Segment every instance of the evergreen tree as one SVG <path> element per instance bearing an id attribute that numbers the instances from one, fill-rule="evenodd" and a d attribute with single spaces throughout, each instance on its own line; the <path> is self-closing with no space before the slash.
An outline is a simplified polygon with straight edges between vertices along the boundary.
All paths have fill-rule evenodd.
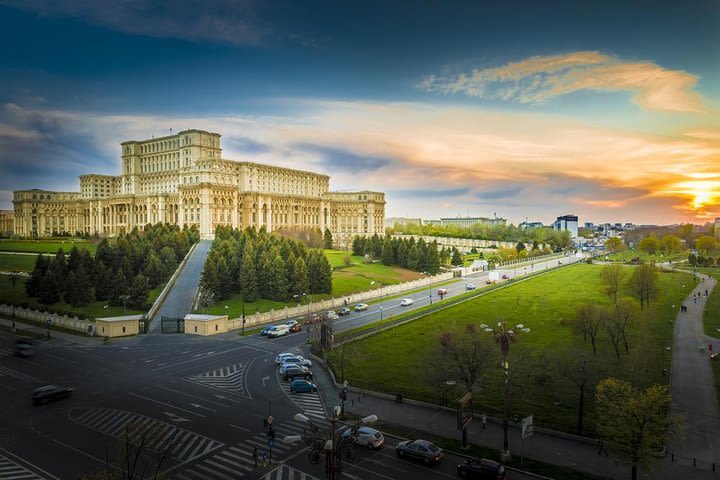
<path id="1" fill-rule="evenodd" d="M 47 304 L 53 304 L 60 301 L 61 295 L 60 287 L 56 278 L 55 273 L 53 268 L 46 270 L 40 281 L 38 291 L 38 295 L 40 303 Z"/>
<path id="2" fill-rule="evenodd" d="M 109 299 L 113 288 L 114 280 L 112 272 L 103 262 L 98 262 L 96 266 L 95 283 L 95 299 L 100 301 Z"/>
<path id="3" fill-rule="evenodd" d="M 175 252 L 172 248 L 168 246 L 163 246 L 159 251 L 159 257 L 161 262 L 164 266 L 164 277 L 168 277 L 171 276 L 177 267 L 178 263 L 175 256 Z"/>
<path id="4" fill-rule="evenodd" d="M 293 280 L 291 288 L 291 293 L 296 292 L 292 294 L 298 294 L 307 293 L 309 289 L 309 285 L 308 272 L 307 266 L 304 260 L 300 257 L 295 260 L 294 273 Z"/>
<path id="5" fill-rule="evenodd" d="M 355 236 L 353 239 L 352 246 L 352 251 L 353 255 L 360 256 L 364 255 L 365 246 L 364 243 L 364 238 L 359 236 Z"/>
<path id="6" fill-rule="evenodd" d="M 401 239 L 398 245 L 397 254 L 397 263 L 400 267 L 404 268 L 408 268 L 408 243 L 405 239 Z"/>
<path id="7" fill-rule="evenodd" d="M 219 297 L 218 275 L 217 268 L 217 256 L 211 253 L 207 258 L 200 278 L 200 286 L 205 294 L 211 294 L 215 298 Z"/>
<path id="8" fill-rule="evenodd" d="M 395 263 L 395 259 L 393 253 L 392 243 L 389 237 L 386 237 L 383 243 L 381 254 L 381 260 L 384 265 L 391 265 Z"/>
<path id="9" fill-rule="evenodd" d="M 161 284 L 161 283 L 165 277 L 165 269 L 160 259 L 154 251 L 151 251 L 144 268 L 143 272 L 147 279 L 151 288 L 154 288 Z"/>
<path id="10" fill-rule="evenodd" d="M 228 264 L 224 257 L 220 256 L 217 260 L 216 269 L 215 289 L 217 293 L 216 299 L 225 299 L 229 297 L 232 291 L 231 271 Z"/>
<path id="11" fill-rule="evenodd" d="M 318 293 L 332 293 L 332 268 L 326 256 L 320 252 L 318 252 L 318 272 L 319 276 L 318 283 Z"/>
<path id="12" fill-rule="evenodd" d="M 318 257 L 315 251 L 311 251 L 308 255 L 307 260 L 307 264 L 309 293 L 320 293 L 320 266 L 318 262 Z"/>
<path id="13" fill-rule="evenodd" d="M 329 229 L 327 228 L 326 227 L 324 234 L 324 248 L 327 249 L 333 249 L 333 238 L 331 233 Z"/>
<path id="14" fill-rule="evenodd" d="M 259 263 L 260 267 L 257 272 L 258 290 L 258 294 L 260 298 L 266 298 L 270 299 L 273 298 L 274 292 L 274 287 L 273 282 L 275 279 L 272 270 L 272 257 L 266 249 L 261 255 L 260 261 Z"/>
<path id="15" fill-rule="evenodd" d="M 463 264 L 463 260 L 461 255 L 457 248 L 453 248 L 452 258 L 451 263 L 454 266 L 459 266 Z"/>
<path id="16" fill-rule="evenodd" d="M 55 257 L 52 263 L 51 268 L 54 274 L 56 284 L 59 291 L 60 297 L 63 294 L 65 287 L 68 272 L 67 259 L 62 248 L 60 248 Z"/>
<path id="17" fill-rule="evenodd" d="M 439 256 L 437 247 L 437 243 L 434 241 L 427 245 L 427 250 L 426 263 L 425 267 L 427 272 L 434 275 L 438 273 L 440 264 L 439 260 Z"/>
<path id="18" fill-rule="evenodd" d="M 111 267 L 115 266 L 115 259 L 116 253 L 114 248 L 109 242 L 107 238 L 101 240 L 96 250 L 95 256 L 96 262 L 101 262 L 107 267 Z"/>
<path id="19" fill-rule="evenodd" d="M 90 303 L 93 299 L 92 284 L 88 274 L 85 271 L 81 263 L 78 263 L 74 270 L 70 271 L 67 278 L 67 284 L 64 296 L 65 302 L 77 307 L 83 305 Z"/>
<path id="20" fill-rule="evenodd" d="M 427 259 L 428 255 L 428 246 L 426 242 L 420 237 L 416 244 L 418 251 L 419 261 L 416 270 L 421 271 L 428 271 Z"/>
<path id="21" fill-rule="evenodd" d="M 143 275 L 138 273 L 134 278 L 128 290 L 128 296 L 127 305 L 134 309 L 141 310 L 146 309 L 149 290 L 148 279 Z"/>
<path id="22" fill-rule="evenodd" d="M 40 294 L 40 285 L 42 279 L 49 268 L 49 261 L 42 255 L 38 255 L 36 258 L 34 268 L 30 276 L 25 285 L 26 295 L 30 297 L 38 297 Z"/>
<path id="23" fill-rule="evenodd" d="M 270 293 L 271 294 L 270 298 L 280 301 L 286 300 L 288 297 L 288 293 L 289 285 L 285 263 L 284 259 L 279 255 L 275 255 L 271 261 L 270 273 L 272 289 Z"/>
<path id="24" fill-rule="evenodd" d="M 418 271 L 422 271 L 421 267 L 420 250 L 416 244 L 412 246 L 408 253 L 407 262 L 407 268 L 413 270 Z"/>
<path id="25" fill-rule="evenodd" d="M 240 292 L 243 300 L 247 302 L 254 302 L 257 298 L 258 294 L 257 281 L 257 276 L 254 247 L 252 243 L 248 242 L 244 249 L 242 267 L 242 276 L 240 280 L 241 290 Z"/>
<path id="26" fill-rule="evenodd" d="M 109 300 L 112 305 L 126 305 L 122 297 L 127 294 L 128 286 L 129 281 L 125 272 L 121 267 L 114 275 L 113 281 L 109 293 Z"/>

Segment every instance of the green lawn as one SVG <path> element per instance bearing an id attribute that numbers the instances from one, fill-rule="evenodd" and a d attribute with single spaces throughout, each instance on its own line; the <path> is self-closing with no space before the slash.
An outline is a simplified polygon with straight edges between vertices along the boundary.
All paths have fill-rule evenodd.
<path id="1" fill-rule="evenodd" d="M 704 331 L 706 335 L 720 339 L 720 286 L 716 286 L 716 288 L 710 293 L 706 304 L 706 308 L 703 319 Z M 698 268 L 697 271 L 703 273 L 711 275 L 715 280 L 720 282 L 720 269 L 714 268 Z"/>
<path id="2" fill-rule="evenodd" d="M 145 311 L 139 311 L 128 308 L 125 313 L 122 306 L 110 306 L 106 309 L 104 308 L 107 302 L 95 302 L 77 308 L 63 302 L 59 302 L 51 305 L 45 305 L 38 302 L 35 298 L 27 297 L 25 293 L 25 277 L 19 278 L 15 286 L 12 286 L 9 276 L 5 275 L 0 275 L 0 302 L 8 304 L 13 304 L 18 305 L 27 304 L 30 308 L 42 311 L 50 311 L 71 312 L 79 317 L 93 320 L 98 317 L 104 317 L 126 315 L 143 314 Z M 149 297 L 154 300 L 160 293 L 162 286 L 150 292 Z"/>
<path id="3" fill-rule="evenodd" d="M 19 255 L 3 253 L 0 253 L 0 271 L 5 271 L 9 272 L 16 271 L 29 273 L 33 270 L 37 255 Z"/>
<path id="4" fill-rule="evenodd" d="M 672 261 L 670 262 L 687 261 L 690 251 L 686 250 L 668 255 L 662 253 L 658 253 L 655 255 L 651 255 L 643 251 L 633 249 L 629 249 L 624 251 L 606 255 L 602 255 L 597 258 L 601 261 L 607 259 L 611 261 L 616 261 L 627 262 L 638 256 L 643 262 L 653 262 L 658 263 Z"/>
<path id="5" fill-rule="evenodd" d="M 97 247 L 96 243 L 90 241 L 74 239 L 58 240 L 16 240 L 0 240 L 0 251 L 26 252 L 49 253 L 56 253 L 62 248 L 66 254 L 75 246 L 79 248 L 89 250 L 92 255 L 94 255 Z"/>
<path id="6" fill-rule="evenodd" d="M 426 316 L 410 323 L 354 343 L 348 346 L 354 353 L 345 368 L 345 376 L 353 386 L 392 393 L 400 391 L 410 398 L 445 404 L 459 392 L 449 390 L 445 383 L 453 373 L 432 371 L 438 364 L 440 334 L 444 331 L 460 332 L 471 322 L 493 324 L 501 318 L 513 324 L 522 322 L 533 330 L 525 335 L 511 349 L 513 397 L 512 408 L 513 416 L 522 417 L 532 413 L 537 425 L 573 432 L 576 422 L 577 388 L 559 373 L 552 358 L 558 353 L 577 345 L 591 353 L 590 343 L 584 344 L 582 338 L 572 334 L 571 320 L 578 305 L 586 302 L 609 303 L 602 293 L 599 265 L 578 264 L 518 283 L 456 306 Z M 672 344 L 672 319 L 677 313 L 681 299 L 693 288 L 688 274 L 674 272 L 660 274 L 661 295 L 629 330 L 630 355 L 623 353 L 618 361 L 606 336 L 601 334 L 591 385 L 610 375 L 627 376 L 627 371 L 636 371 L 642 385 L 668 381 L 661 371 L 669 366 L 670 359 L 664 347 Z M 488 372 L 475 399 L 475 408 L 494 416 L 502 416 L 503 380 L 501 369 L 492 368 Z M 586 410 L 585 433 L 592 433 L 594 391 L 586 393 Z M 626 267 L 628 276 L 632 267 Z"/>
<path id="7" fill-rule="evenodd" d="M 352 263 L 362 263 L 365 257 L 353 255 L 351 251 L 335 250 L 322 250 L 333 268 L 340 267 L 345 265 L 344 261 L 345 257 L 350 256 Z"/>
<path id="8" fill-rule="evenodd" d="M 243 305 L 246 316 L 254 314 L 257 312 L 266 312 L 272 309 L 277 310 L 282 310 L 286 305 L 290 307 L 298 305 L 296 301 L 286 303 L 270 300 L 261 299 L 254 302 L 242 302 L 241 298 L 239 294 L 235 294 L 225 300 L 219 300 L 215 305 L 201 311 L 216 315 L 226 315 L 224 306 L 228 307 L 227 313 L 230 318 L 237 318 L 242 315 Z M 303 303 L 307 303 L 306 299 Z"/>

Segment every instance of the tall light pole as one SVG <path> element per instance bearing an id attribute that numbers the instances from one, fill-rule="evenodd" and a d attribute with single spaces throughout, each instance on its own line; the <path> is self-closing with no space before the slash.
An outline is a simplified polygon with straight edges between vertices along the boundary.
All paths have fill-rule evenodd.
<path id="1" fill-rule="evenodd" d="M 308 417 L 300 413 L 295 415 L 294 419 L 308 424 L 310 432 L 303 435 L 293 435 L 284 437 L 282 442 L 291 444 L 301 440 L 310 447 L 308 455 L 309 461 L 314 464 L 320 463 L 322 455 L 325 455 L 326 476 L 327 480 L 340 480 L 344 462 L 352 462 L 355 456 L 354 447 L 358 429 L 361 424 L 373 423 L 379 420 L 375 414 L 363 418 L 351 426 L 351 434 L 338 436 L 336 429 L 336 425 L 341 413 L 341 407 L 335 406 L 331 418 L 331 426 L 329 431 L 323 431 Z"/>
<path id="2" fill-rule="evenodd" d="M 480 326 L 484 331 L 492 334 L 501 351 L 502 359 L 501 367 L 503 368 L 505 376 L 504 399 L 504 412 L 503 423 L 504 437 L 503 450 L 500 456 L 504 462 L 510 459 L 510 455 L 508 438 L 509 422 L 509 365 L 508 360 L 510 344 L 516 342 L 521 332 L 524 333 L 529 333 L 530 329 L 521 324 L 516 325 L 515 330 L 508 329 L 506 321 L 500 321 L 495 328 L 482 323 Z"/>

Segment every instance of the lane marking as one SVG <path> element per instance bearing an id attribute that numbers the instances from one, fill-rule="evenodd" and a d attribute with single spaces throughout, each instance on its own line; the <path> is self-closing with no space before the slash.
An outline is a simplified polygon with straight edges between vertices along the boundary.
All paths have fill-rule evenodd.
<path id="1" fill-rule="evenodd" d="M 245 427 L 238 426 L 233 424 L 229 424 L 229 426 L 242 430 L 248 432 L 250 431 L 250 429 Z"/>
<path id="2" fill-rule="evenodd" d="M 130 395 L 140 398 L 172 408 L 186 412 L 190 414 L 195 415 L 201 417 L 205 417 L 205 415 L 201 414 L 179 407 L 147 397 L 131 392 Z"/>

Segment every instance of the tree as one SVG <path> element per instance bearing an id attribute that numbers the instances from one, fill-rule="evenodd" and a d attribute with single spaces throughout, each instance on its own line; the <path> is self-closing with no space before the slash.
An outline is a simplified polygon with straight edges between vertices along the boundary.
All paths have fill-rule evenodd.
<path id="1" fill-rule="evenodd" d="M 364 255 L 364 248 L 365 250 L 364 243 L 364 238 L 359 236 L 355 236 L 353 239 L 352 246 L 352 251 L 353 255 L 360 256 Z"/>
<path id="2" fill-rule="evenodd" d="M 383 242 L 381 254 L 381 262 L 385 265 L 391 265 L 395 263 L 393 247 L 391 242 L 390 237 L 386 237 Z"/>
<path id="3" fill-rule="evenodd" d="M 411 249 L 409 250 L 407 258 L 407 268 L 413 270 L 418 271 L 422 270 L 420 268 L 421 263 L 420 256 L 420 252 L 417 245 L 413 245 Z"/>
<path id="4" fill-rule="evenodd" d="M 637 467 L 649 468 L 655 459 L 655 454 L 663 444 L 670 425 L 668 410 L 670 395 L 667 386 L 652 386 L 645 390 L 636 390 L 628 382 L 612 378 L 600 381 L 596 389 L 596 403 L 597 429 L 601 439 L 605 440 L 610 451 L 631 465 L 631 479 L 637 480 Z"/>
<path id="5" fill-rule="evenodd" d="M 651 264 L 644 264 L 636 267 L 633 272 L 628 282 L 628 290 L 632 296 L 639 301 L 641 310 L 645 306 L 649 306 L 651 300 L 655 298 L 659 292 L 658 281 L 658 275 L 657 268 Z"/>
<path id="6" fill-rule="evenodd" d="M 408 242 L 403 238 L 398 245 L 397 254 L 397 258 L 396 260 L 398 265 L 403 268 L 408 268 Z"/>
<path id="7" fill-rule="evenodd" d="M 660 249 L 660 241 L 652 235 L 641 240 L 638 245 L 638 249 L 647 253 L 651 255 L 655 255 Z"/>
<path id="8" fill-rule="evenodd" d="M 318 272 L 319 276 L 317 284 L 318 288 L 317 293 L 332 293 L 332 268 L 326 256 L 321 252 L 317 252 L 318 260 Z"/>
<path id="9" fill-rule="evenodd" d="M 612 237 L 605 241 L 605 249 L 611 253 L 614 253 L 624 251 L 626 247 L 622 240 L 617 237 Z"/>
<path id="10" fill-rule="evenodd" d="M 278 301 L 282 301 L 288 298 L 289 285 L 285 263 L 283 259 L 280 255 L 274 255 L 271 261 L 271 270 L 269 276 L 272 282 L 273 290 L 271 293 L 271 298 Z"/>
<path id="11" fill-rule="evenodd" d="M 325 229 L 323 240 L 324 242 L 324 248 L 327 249 L 333 249 L 333 239 L 332 234 L 328 228 Z"/>
<path id="12" fill-rule="evenodd" d="M 664 236 L 661 240 L 661 245 L 666 254 L 670 255 L 681 250 L 682 246 L 682 242 L 681 239 L 674 235 L 669 234 Z"/>
<path id="13" fill-rule="evenodd" d="M 158 257 L 153 250 L 149 255 L 143 271 L 149 282 L 151 288 L 154 288 L 161 284 L 165 276 L 165 269 L 159 257 Z"/>
<path id="14" fill-rule="evenodd" d="M 92 284 L 89 277 L 81 263 L 78 263 L 74 270 L 69 272 L 67 279 L 67 284 L 64 296 L 65 302 L 77 307 L 78 306 L 89 304 L 93 299 Z"/>
<path id="15" fill-rule="evenodd" d="M 563 378 L 570 380 L 578 390 L 578 420 L 576 430 L 577 435 L 583 435 L 583 426 L 585 402 L 585 394 L 592 377 L 594 358 L 588 355 L 587 352 L 577 349 L 571 349 L 555 359 L 556 369 L 561 373 Z"/>
<path id="16" fill-rule="evenodd" d="M 603 315 L 602 308 L 597 305 L 588 303 L 580 306 L 577 309 L 573 326 L 574 333 L 583 335 L 584 339 L 590 338 L 593 351 L 593 355 L 597 355 L 596 348 L 596 341 L 603 324 Z"/>
<path id="17" fill-rule="evenodd" d="M 711 251 L 717 250 L 718 243 L 714 237 L 708 236 L 702 236 L 697 239 L 696 243 L 696 247 L 698 251 L 705 253 L 705 257 L 709 255 Z"/>
<path id="18" fill-rule="evenodd" d="M 308 292 L 309 288 L 308 276 L 308 272 L 306 264 L 302 257 L 298 257 L 295 261 L 294 272 L 294 276 L 292 280 L 292 284 L 290 286 L 291 293 L 296 294 L 300 294 Z"/>
<path id="19" fill-rule="evenodd" d="M 451 377 L 457 378 L 467 392 L 472 392 L 478 387 L 479 381 L 497 359 L 497 350 L 494 346 L 492 337 L 486 334 L 475 324 L 471 323 L 466 326 L 465 332 L 459 335 L 449 331 L 443 332 L 440 337 L 442 360 L 440 368 L 449 373 Z"/>
<path id="20" fill-rule="evenodd" d="M 463 260 L 461 255 L 457 248 L 453 248 L 453 251 L 451 260 L 451 264 L 454 266 L 459 266 L 463 265 Z"/>
<path id="21" fill-rule="evenodd" d="M 434 241 L 427 245 L 427 255 L 425 259 L 425 268 L 428 273 L 433 274 L 437 274 L 440 270 L 440 264 L 437 243 Z"/>
<path id="22" fill-rule="evenodd" d="M 140 310 L 144 310 L 147 306 L 147 302 L 149 290 L 148 280 L 143 274 L 137 274 L 134 278 L 128 290 L 128 304 L 133 308 Z"/>
<path id="23" fill-rule="evenodd" d="M 622 279 L 622 266 L 615 264 L 610 264 L 605 266 L 604 266 L 601 272 L 601 277 L 606 285 L 605 291 L 613 304 L 617 303 Z"/>
<path id="24" fill-rule="evenodd" d="M 255 255 L 253 246 L 251 242 L 248 242 L 244 248 L 242 264 L 242 275 L 240 281 L 240 293 L 243 300 L 247 302 L 252 302 L 256 300 L 258 295 L 257 280 L 257 275 L 255 263 Z"/>
<path id="25" fill-rule="evenodd" d="M 39 301 L 44 304 L 53 304 L 59 301 L 61 297 L 60 287 L 53 269 L 47 269 L 40 280 L 38 288 L 38 293 Z"/>

